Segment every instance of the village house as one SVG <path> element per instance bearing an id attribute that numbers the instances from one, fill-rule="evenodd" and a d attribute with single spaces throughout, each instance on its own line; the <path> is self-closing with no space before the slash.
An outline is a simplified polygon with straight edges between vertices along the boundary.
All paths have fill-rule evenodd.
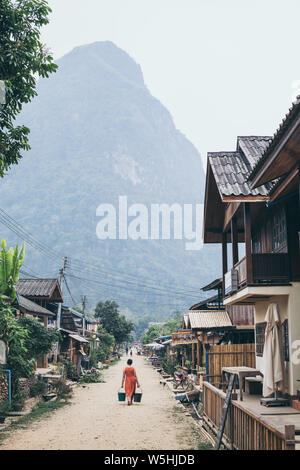
<path id="1" fill-rule="evenodd" d="M 88 367 L 88 357 L 91 351 L 97 348 L 100 341 L 101 334 L 98 332 L 99 320 L 92 320 L 88 318 L 84 318 L 82 314 L 76 310 L 63 305 L 61 312 L 61 326 L 60 330 L 62 334 L 63 340 L 60 346 L 60 358 L 68 358 L 80 373 L 81 366 Z"/>
<path id="2" fill-rule="evenodd" d="M 205 292 L 218 291 L 216 294 L 191 306 L 189 310 L 183 317 L 182 331 L 173 334 L 173 344 L 181 344 L 184 349 L 184 360 L 191 360 L 192 368 L 198 370 L 205 368 L 203 375 L 209 383 L 220 384 L 222 365 L 243 365 L 244 361 L 246 366 L 250 366 L 255 365 L 254 344 L 254 315 L 252 306 L 239 306 L 226 307 L 223 303 L 222 289 L 223 280 L 220 277 L 201 289 Z"/>
<path id="3" fill-rule="evenodd" d="M 281 399 L 294 407 L 274 408 L 282 414 L 280 422 L 272 411 L 268 417 L 264 406 L 267 402 L 248 396 L 246 404 L 234 401 L 230 419 L 243 419 L 243 415 L 247 415 L 247 429 L 242 425 L 239 433 L 227 426 L 225 433 L 229 445 L 235 448 L 251 449 L 262 448 L 274 449 L 286 448 L 284 424 L 293 424 L 300 428 L 300 420 L 295 409 L 300 409 L 297 393 L 300 376 L 300 363 L 295 359 L 295 349 L 300 337 L 300 261 L 299 238 L 300 229 L 299 184 L 300 137 L 300 101 L 298 97 L 273 137 L 265 136 L 248 136 L 238 137 L 236 151 L 208 152 L 204 215 L 204 243 L 218 243 L 222 246 L 223 302 L 226 307 L 253 306 L 255 330 L 255 367 L 257 374 L 255 380 L 260 381 L 259 376 L 264 369 L 262 360 L 265 340 L 266 314 L 269 308 L 273 309 L 279 317 L 281 353 L 283 376 L 279 389 Z M 212 426 L 217 426 L 219 415 L 212 413 L 211 401 L 218 402 L 218 407 L 222 406 L 223 395 L 214 391 L 214 387 L 204 384 L 204 412 Z M 228 255 L 228 244 L 231 244 L 231 264 Z M 258 426 L 265 440 L 258 439 Z"/>
<path id="4" fill-rule="evenodd" d="M 43 323 L 45 327 L 55 327 L 56 312 L 58 304 L 63 301 L 61 290 L 57 279 L 34 279 L 19 279 L 16 289 L 17 293 L 16 305 L 18 310 L 24 315 L 29 315 L 34 317 Z M 49 356 L 44 354 L 37 362 L 37 368 L 47 368 Z"/>

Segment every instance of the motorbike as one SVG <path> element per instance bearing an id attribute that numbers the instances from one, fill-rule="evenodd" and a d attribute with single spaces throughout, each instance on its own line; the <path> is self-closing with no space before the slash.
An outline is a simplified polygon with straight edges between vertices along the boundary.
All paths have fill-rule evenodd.
<path id="1" fill-rule="evenodd" d="M 189 377 L 187 371 L 184 369 L 182 369 L 182 372 L 176 371 L 174 372 L 173 377 L 173 388 L 176 389 L 179 387 L 181 387 L 184 391 L 188 390 L 190 384 L 189 381 Z"/>

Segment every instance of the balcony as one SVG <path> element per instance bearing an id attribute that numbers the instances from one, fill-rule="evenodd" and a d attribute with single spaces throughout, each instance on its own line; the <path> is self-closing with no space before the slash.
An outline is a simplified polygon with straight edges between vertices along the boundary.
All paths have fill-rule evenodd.
<path id="1" fill-rule="evenodd" d="M 262 285 L 289 284 L 289 270 L 288 253 L 261 253 L 259 254 L 252 254 L 248 257 L 249 261 L 249 265 L 247 267 L 247 257 L 242 258 L 239 262 L 235 264 L 233 270 L 232 270 L 225 274 L 225 294 L 230 295 L 231 293 L 241 289 L 246 286 L 264 284 Z"/>

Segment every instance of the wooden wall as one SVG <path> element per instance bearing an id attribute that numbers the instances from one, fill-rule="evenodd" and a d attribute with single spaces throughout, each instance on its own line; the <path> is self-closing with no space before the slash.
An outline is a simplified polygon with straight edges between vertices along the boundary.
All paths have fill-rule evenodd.
<path id="1" fill-rule="evenodd" d="M 230 344 L 210 346 L 208 354 L 209 377 L 207 379 L 209 382 L 217 387 L 221 384 L 222 367 L 245 366 L 255 368 L 255 343 L 245 344 Z"/>

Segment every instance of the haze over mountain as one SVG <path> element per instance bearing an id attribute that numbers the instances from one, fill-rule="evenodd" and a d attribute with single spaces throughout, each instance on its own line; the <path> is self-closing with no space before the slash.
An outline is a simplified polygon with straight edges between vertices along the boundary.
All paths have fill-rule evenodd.
<path id="1" fill-rule="evenodd" d="M 74 261 L 69 272 L 68 284 L 76 301 L 80 299 L 80 294 L 87 294 L 91 306 L 98 300 L 115 299 L 123 309 L 127 307 L 138 314 L 153 311 L 171 311 L 176 308 L 184 308 L 198 301 L 201 286 L 219 274 L 218 262 L 213 264 L 208 252 L 215 256 L 216 250 L 213 246 L 199 251 L 185 251 L 185 240 L 98 240 L 95 229 L 100 218 L 95 215 L 100 203 L 113 204 L 117 209 L 119 196 L 128 196 L 128 205 L 135 203 L 151 204 L 156 203 L 198 204 L 203 202 L 204 174 L 198 150 L 175 127 L 170 113 L 146 88 L 140 66 L 122 50 L 110 42 L 98 42 L 76 48 L 57 61 L 58 71 L 47 79 L 39 80 L 38 96 L 24 108 L 19 120 L 31 129 L 30 137 L 31 151 L 26 153 L 18 165 L 12 169 L 1 183 L 0 195 L 1 207 L 37 238 L 57 252 L 96 266 L 100 271 L 92 273 Z M 60 257 L 49 256 L 28 246 L 24 270 L 41 275 L 57 275 L 61 262 Z M 10 245 L 22 239 L 1 225 L 1 236 L 7 238 Z M 87 279 L 97 279 L 98 284 L 77 279 L 71 275 Z M 145 283 L 155 285 L 155 290 L 145 289 Z M 175 296 L 178 290 L 186 292 L 186 297 Z M 72 304 L 69 293 L 65 290 L 67 303 Z"/>

